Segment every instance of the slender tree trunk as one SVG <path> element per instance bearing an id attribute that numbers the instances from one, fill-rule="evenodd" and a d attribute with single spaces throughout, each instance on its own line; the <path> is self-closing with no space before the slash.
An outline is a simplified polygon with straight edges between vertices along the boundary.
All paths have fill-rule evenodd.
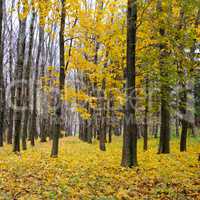
<path id="1" fill-rule="evenodd" d="M 101 111 L 100 109 L 101 117 L 100 115 L 101 119 L 100 117 L 101 122 L 100 137 L 99 144 L 101 152 L 102 151 L 106 151 L 106 147 L 105 143 L 107 142 L 106 134 L 107 136 L 107 100 L 105 96 L 105 92 L 104 94 L 106 87 L 106 79 L 104 78 L 102 82 L 101 94 L 100 97 L 101 97 L 100 102 L 100 107 Z M 104 65 L 104 68 L 107 68 L 107 59 Z M 108 56 L 108 50 L 106 53 L 106 59 Z"/>
<path id="2" fill-rule="evenodd" d="M 5 100 L 5 88 L 4 83 L 3 66 L 3 33 L 2 35 L 3 31 L 3 0 L 0 0 L 0 147 L 4 146 L 3 145 L 3 140 L 4 124 L 4 118 L 5 112 L 4 114 Z"/>
<path id="3" fill-rule="evenodd" d="M 100 123 L 99 138 L 99 147 L 101 151 L 106 151 L 106 147 L 105 143 L 106 137 L 106 127 L 105 129 L 106 125 L 106 117 L 105 102 L 104 92 L 105 86 L 105 80 L 103 80 L 103 84 L 101 92 L 100 107 L 101 110 L 100 111 L 101 115 L 100 113 Z"/>
<path id="4" fill-rule="evenodd" d="M 26 18 L 24 19 L 20 19 L 19 22 L 20 22 L 18 40 L 18 45 L 17 50 L 18 48 L 18 54 L 17 61 L 15 69 L 15 80 L 17 85 L 15 85 L 15 93 L 14 106 L 15 104 L 14 113 L 14 127 L 13 125 L 14 131 L 14 138 L 13 151 L 16 152 L 20 152 L 20 137 L 22 117 L 22 113 L 21 108 L 23 104 L 22 97 L 22 85 L 23 71 L 24 59 L 25 53 L 26 33 Z"/>
<path id="5" fill-rule="evenodd" d="M 182 128 L 181 134 L 180 147 L 180 151 L 183 152 L 181 151 L 186 151 L 187 142 L 187 138 L 188 124 L 186 116 L 187 112 L 187 97 L 186 84 L 184 83 L 182 83 L 182 88 L 181 88 L 182 90 L 180 94 L 180 109 L 182 116 L 181 122 Z M 183 76 L 182 77 L 183 79 Z"/>
<path id="6" fill-rule="evenodd" d="M 143 148 L 145 152 L 148 148 L 148 120 L 149 104 L 149 81 L 147 76 L 145 81 L 146 83 L 146 94 L 145 107 L 145 111 L 144 126 L 144 144 Z"/>
<path id="7" fill-rule="evenodd" d="M 36 64 L 34 77 L 33 88 L 33 106 L 31 122 L 30 135 L 31 146 L 35 146 L 35 137 L 38 136 L 37 129 L 37 102 L 38 84 L 38 76 L 39 72 L 40 60 L 42 48 L 42 43 L 44 36 L 44 34 L 43 29 L 42 31 L 40 27 L 39 32 L 39 43 L 37 55 L 36 60 Z M 33 13 L 34 16 L 36 14 L 34 10 Z"/>
<path id="8" fill-rule="evenodd" d="M 24 80 L 26 81 L 26 85 L 24 85 L 23 92 L 23 96 L 25 111 L 24 109 L 23 118 L 22 135 L 22 146 L 23 150 L 26 150 L 27 148 L 26 139 L 27 141 L 28 129 L 28 122 L 30 115 L 29 117 L 30 107 L 30 71 L 32 63 L 32 54 L 34 35 L 34 24 L 36 13 L 32 11 L 32 15 L 30 27 L 30 32 L 29 45 L 28 58 L 28 62 L 26 66 L 24 68 Z"/>
<path id="9" fill-rule="evenodd" d="M 57 100 L 56 117 L 56 123 L 55 130 L 53 134 L 53 142 L 52 146 L 51 157 L 57 157 L 58 155 L 58 151 L 60 132 L 61 126 L 60 122 L 62 117 L 62 103 L 61 98 L 62 94 L 64 95 L 65 76 L 65 71 L 67 70 L 65 67 L 65 59 L 64 55 L 65 51 L 64 44 L 64 39 L 65 21 L 66 15 L 65 4 L 65 0 L 62 0 L 62 4 L 61 19 L 61 24 L 59 36 L 60 42 L 59 40 L 60 46 L 60 72 L 59 87 L 59 91 L 57 96 Z"/>
<path id="10" fill-rule="evenodd" d="M 168 52 L 166 51 L 166 47 L 164 43 L 161 43 L 160 46 L 160 66 L 161 86 L 161 118 L 160 137 L 159 149 L 158 153 L 169 153 L 170 151 L 170 113 L 169 109 L 170 109 L 169 105 L 169 101 L 170 93 L 169 83 L 168 79 L 169 79 L 168 75 L 167 63 L 165 62 L 167 55 L 168 57 Z M 161 15 L 163 11 L 162 4 L 162 0 L 158 0 L 157 10 Z M 160 28 L 159 33 L 161 37 L 164 37 L 166 32 L 164 28 Z"/>
<path id="11" fill-rule="evenodd" d="M 8 144 L 12 144 L 13 134 L 13 116 L 14 114 L 12 106 L 14 101 L 14 96 L 15 92 L 14 85 L 10 90 L 10 98 L 11 104 L 9 108 L 9 124 L 7 136 L 7 142 Z M 10 20 L 11 18 L 10 27 L 11 25 L 9 36 L 9 72 L 10 80 L 10 84 L 12 84 L 13 80 L 13 54 L 12 50 L 13 36 L 13 11 L 11 11 L 11 13 Z M 12 5 L 11 9 L 13 10 L 14 6 L 14 0 L 12 0 Z"/>
<path id="12" fill-rule="evenodd" d="M 127 93 L 126 102 L 124 128 L 123 148 L 122 159 L 122 166 L 128 167 L 137 166 L 138 162 L 137 161 L 137 132 L 136 115 L 135 111 L 136 101 L 136 93 L 135 89 L 136 73 L 136 31 L 137 9 L 137 1 L 135 0 L 128 0 L 128 4 L 127 25 L 127 58 L 126 79 L 126 87 Z"/>
<path id="13" fill-rule="evenodd" d="M 112 128 L 113 126 L 112 125 L 112 121 L 113 113 L 112 115 L 113 111 L 113 99 L 112 95 L 110 95 L 109 110 L 109 122 L 108 137 L 108 142 L 111 143 L 112 143 L 112 130 L 113 132 Z"/>
<path id="14" fill-rule="evenodd" d="M 176 125 L 176 136 L 178 139 L 179 135 L 179 119 L 176 115 L 175 127 Z"/>
<path id="15" fill-rule="evenodd" d="M 188 129 L 187 114 L 187 81 L 185 72 L 185 68 L 183 65 L 182 60 L 180 60 L 177 65 L 177 69 L 179 77 L 179 82 L 181 89 L 181 90 L 179 93 L 180 100 L 179 107 L 182 116 L 181 121 L 182 130 L 181 132 L 180 151 L 186 151 L 187 133 Z M 184 10 L 181 7 L 180 12 L 180 19 L 178 31 L 182 31 L 186 30 L 186 26 Z M 183 47 L 184 49 L 183 45 L 179 45 L 179 51 L 182 51 Z"/>

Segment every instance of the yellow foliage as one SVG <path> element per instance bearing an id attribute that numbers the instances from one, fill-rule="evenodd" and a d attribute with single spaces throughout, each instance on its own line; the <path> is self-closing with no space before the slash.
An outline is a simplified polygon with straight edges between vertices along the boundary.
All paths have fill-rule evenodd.
<path id="1" fill-rule="evenodd" d="M 60 153 L 58 158 L 51 159 L 49 156 L 50 143 L 42 144 L 37 141 L 36 148 L 28 147 L 28 150 L 17 155 L 12 152 L 10 145 L 0 150 L 0 199 L 37 200 L 62 199 L 64 200 L 69 199 L 78 200 L 82 199 L 87 200 L 95 199 L 102 200 L 126 200 L 153 199 L 157 200 L 166 199 L 172 200 L 179 199 L 190 199 L 198 200 L 200 188 L 200 176 L 199 171 L 200 165 L 197 160 L 197 153 L 199 149 L 198 143 L 194 140 L 189 141 L 188 152 L 182 153 L 178 152 L 178 141 L 173 139 L 172 144 L 171 155 L 157 155 L 157 140 L 150 139 L 150 149 L 146 152 L 142 152 L 142 141 L 139 142 L 139 167 L 131 169 L 127 169 L 120 167 L 122 138 L 114 138 L 113 144 L 108 144 L 107 152 L 100 152 L 98 148 L 98 142 L 95 141 L 92 145 L 81 142 L 76 138 L 69 138 L 60 140 Z"/>

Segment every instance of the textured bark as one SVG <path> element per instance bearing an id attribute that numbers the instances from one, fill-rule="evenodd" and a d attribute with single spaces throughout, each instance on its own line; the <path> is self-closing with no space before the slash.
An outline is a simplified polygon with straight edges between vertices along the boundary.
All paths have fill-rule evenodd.
<path id="1" fill-rule="evenodd" d="M 106 139 L 106 116 L 105 101 L 104 91 L 105 87 L 105 80 L 103 80 L 101 93 L 100 106 L 100 123 L 99 138 L 99 147 L 101 151 L 106 151 L 106 147 L 105 143 Z"/>
<path id="2" fill-rule="evenodd" d="M 32 66 L 32 53 L 33 49 L 34 33 L 34 23 L 36 15 L 37 14 L 33 11 L 32 10 L 32 15 L 30 27 L 30 34 L 29 43 L 28 58 L 28 62 L 26 66 L 24 66 L 24 71 L 23 78 L 26 82 L 23 88 L 23 94 L 24 106 L 26 109 L 24 110 L 23 117 L 22 135 L 22 146 L 23 150 L 26 150 L 27 148 L 26 141 L 28 134 L 28 122 L 30 115 L 29 117 L 30 107 L 30 86 L 30 70 Z"/>
<path id="3" fill-rule="evenodd" d="M 195 104 L 195 123 L 196 127 L 200 128 L 200 91 L 199 93 L 200 89 L 200 77 L 199 73 L 200 75 L 199 69 L 197 70 L 198 76 L 196 73 L 195 82 L 194 90 Z M 195 28 L 198 29 L 200 24 L 200 10 L 199 8 L 197 15 L 195 23 Z M 195 40 L 194 42 L 196 42 Z"/>
<path id="4" fill-rule="evenodd" d="M 21 128 L 22 116 L 22 112 L 20 108 L 23 104 L 22 97 L 22 82 L 21 82 L 23 78 L 23 69 L 25 52 L 26 34 L 26 17 L 25 19 L 21 19 L 19 20 L 20 22 L 18 40 L 18 52 L 17 61 L 15 69 L 15 79 L 16 83 L 18 80 L 18 84 L 15 87 L 15 95 L 14 104 L 16 108 L 14 108 L 14 127 L 13 125 L 14 131 L 14 138 L 13 151 L 15 152 L 19 152 L 20 150 L 20 144 Z"/>
<path id="5" fill-rule="evenodd" d="M 60 133 L 61 129 L 62 111 L 62 103 L 61 98 L 62 94 L 64 94 L 65 76 L 65 70 L 67 70 L 65 67 L 65 60 L 64 55 L 65 51 L 64 46 L 64 39 L 65 21 L 66 16 L 65 5 L 65 0 L 62 0 L 62 4 L 61 19 L 61 24 L 59 36 L 60 42 L 59 40 L 60 46 L 60 71 L 59 86 L 59 90 L 57 96 L 57 107 L 55 113 L 56 111 L 56 121 L 55 130 L 53 134 L 53 142 L 52 146 L 51 157 L 57 157 L 58 155 L 58 150 Z"/>
<path id="6" fill-rule="evenodd" d="M 13 134 L 13 116 L 14 114 L 13 109 L 11 105 L 12 105 L 14 101 L 14 97 L 15 91 L 14 87 L 12 87 L 10 93 L 10 98 L 11 104 L 9 108 L 9 124 L 7 136 L 7 142 L 8 144 L 12 144 Z M 12 49 L 13 51 L 12 47 L 13 37 L 13 22 L 12 20 L 13 16 L 13 12 L 12 10 L 11 13 L 11 23 L 10 27 L 11 25 L 9 36 L 9 71 L 10 83 L 14 82 L 13 81 L 13 54 Z M 13 11 L 14 5 L 14 0 L 12 0 L 12 9 Z"/>
<path id="7" fill-rule="evenodd" d="M 179 77 L 179 84 L 181 88 L 181 92 L 180 90 L 179 95 L 180 100 L 179 107 L 182 116 L 181 123 L 182 129 L 181 133 L 180 150 L 181 151 L 186 151 L 187 134 L 188 128 L 187 116 L 187 80 L 185 74 L 185 68 L 183 65 L 182 61 L 178 61 L 177 68 L 178 73 Z M 186 28 L 185 16 L 184 11 L 181 7 L 180 14 L 179 25 L 178 30 L 181 31 L 185 30 Z M 183 45 L 179 45 L 179 51 L 182 51 L 183 47 L 184 49 Z"/>
<path id="8" fill-rule="evenodd" d="M 180 149 L 181 153 L 182 151 L 186 151 L 187 136 L 188 126 L 187 117 L 186 119 L 187 111 L 187 91 L 186 84 L 184 78 L 184 74 L 180 69 L 179 74 L 179 76 L 181 80 L 181 89 L 182 91 L 180 93 L 180 111 L 182 115 L 181 123 L 182 129 L 181 134 Z"/>
<path id="9" fill-rule="evenodd" d="M 2 32 L 3 34 L 2 28 L 3 30 L 3 0 L 0 0 L 0 147 L 4 146 L 3 145 L 3 140 L 4 124 L 4 118 L 5 112 L 4 114 L 5 98 L 5 88 L 4 83 L 3 66 L 3 36 Z"/>
<path id="10" fill-rule="evenodd" d="M 170 113 L 169 109 L 170 109 L 169 105 L 169 101 L 170 93 L 169 83 L 168 78 L 169 80 L 168 73 L 167 64 L 165 61 L 168 56 L 168 51 L 167 53 L 166 47 L 164 43 L 162 43 L 159 45 L 160 51 L 160 66 L 161 86 L 161 119 L 160 136 L 159 149 L 158 153 L 169 153 L 170 151 Z M 158 0 L 157 9 L 160 15 L 163 11 L 162 4 L 162 0 Z M 161 37 L 164 37 L 166 33 L 164 32 L 166 32 L 164 28 L 160 28 L 159 33 Z"/>
<path id="11" fill-rule="evenodd" d="M 137 166 L 137 132 L 136 115 L 135 111 L 136 101 L 136 90 L 135 92 L 136 84 L 135 86 L 136 78 L 136 31 L 137 9 L 137 1 L 135 0 L 128 0 L 128 4 L 127 25 L 127 58 L 126 79 L 126 87 L 127 93 L 126 102 L 124 128 L 123 146 L 122 161 L 121 165 L 127 167 Z"/>
<path id="12" fill-rule="evenodd" d="M 45 51 L 45 41 L 43 36 L 42 38 L 41 45 L 42 51 L 41 56 L 42 56 L 40 76 L 41 83 L 40 84 L 41 88 L 40 89 L 40 100 L 41 104 L 40 121 L 40 138 L 41 136 L 40 142 L 44 143 L 45 142 L 47 141 L 47 136 L 49 135 L 48 130 L 49 125 L 48 114 L 48 104 L 46 104 L 47 96 L 44 91 L 45 83 L 44 76 L 45 78 L 45 65 L 47 64 L 48 56 L 48 49 L 50 49 L 51 41 L 50 39 L 47 46 L 47 48 Z M 42 24 L 40 24 L 40 28 L 44 33 L 44 25 Z"/>
<path id="13" fill-rule="evenodd" d="M 104 78 L 102 82 L 102 86 L 100 94 L 100 115 L 101 113 L 100 120 L 100 129 L 99 142 L 99 146 L 101 151 L 106 151 L 106 147 L 105 143 L 107 142 L 106 138 L 107 130 L 107 101 L 105 96 L 105 92 L 104 94 L 106 87 L 106 79 Z M 107 59 L 104 65 L 104 68 L 107 68 Z M 106 59 L 108 56 L 108 52 L 106 52 Z"/>
<path id="14" fill-rule="evenodd" d="M 33 106 L 31 122 L 30 135 L 31 145 L 34 146 L 35 146 L 35 137 L 39 135 L 37 131 L 37 103 L 38 83 L 38 78 L 39 72 L 40 62 L 42 47 L 42 42 L 44 39 L 44 33 L 42 28 L 40 26 L 39 33 L 39 43 L 37 55 L 36 60 L 35 70 L 33 86 Z M 34 10 L 33 13 L 34 16 L 36 14 Z"/>

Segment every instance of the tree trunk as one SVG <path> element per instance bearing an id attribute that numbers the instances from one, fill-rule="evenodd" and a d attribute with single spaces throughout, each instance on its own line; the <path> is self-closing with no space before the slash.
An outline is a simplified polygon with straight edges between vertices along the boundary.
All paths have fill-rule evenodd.
<path id="1" fill-rule="evenodd" d="M 181 122 L 182 128 L 181 134 L 180 149 L 181 152 L 186 151 L 187 135 L 188 127 L 188 123 L 186 118 L 187 110 L 187 95 L 186 86 L 183 82 L 182 84 L 182 88 L 181 88 L 182 90 L 180 94 L 180 109 L 182 116 Z"/>
<path id="2" fill-rule="evenodd" d="M 176 118 L 175 124 L 176 128 L 176 137 L 179 138 L 179 119 L 177 115 Z"/>
<path id="3" fill-rule="evenodd" d="M 25 68 L 24 66 L 24 79 L 26 82 L 23 89 L 23 93 L 24 107 L 25 109 L 23 114 L 23 118 L 22 135 L 22 146 L 23 150 L 26 150 L 27 148 L 26 141 L 28 133 L 28 122 L 30 115 L 29 117 L 30 107 L 30 71 L 32 63 L 32 54 L 34 35 L 34 24 L 36 13 L 33 11 L 32 10 L 32 15 L 30 29 L 29 47 L 28 56 L 28 62 L 26 66 Z"/>
<path id="4" fill-rule="evenodd" d="M 137 1 L 135 0 L 128 0 L 128 4 L 127 25 L 127 58 L 126 79 L 126 90 L 127 90 L 125 114 L 124 125 L 123 151 L 122 156 L 122 161 L 121 165 L 127 167 L 137 166 L 137 132 L 136 115 L 135 111 L 136 101 L 136 93 L 135 89 L 136 73 L 136 31 L 137 9 Z"/>
<path id="5" fill-rule="evenodd" d="M 51 157 L 56 157 L 58 156 L 58 152 L 59 140 L 61 128 L 62 112 L 62 105 L 61 96 L 64 95 L 65 76 L 65 71 L 67 70 L 65 67 L 65 60 L 64 53 L 65 55 L 64 40 L 65 21 L 66 15 L 65 4 L 65 0 L 62 0 L 62 4 L 61 19 L 61 24 L 59 36 L 60 42 L 59 40 L 60 46 L 60 71 L 59 86 L 59 90 L 57 96 L 57 107 L 55 112 L 56 116 L 56 121 L 55 130 L 53 134 L 53 142 L 52 146 Z"/>
<path id="6" fill-rule="evenodd" d="M 160 50 L 160 66 L 161 86 L 161 119 L 160 136 L 159 149 L 158 153 L 169 153 L 170 151 L 170 119 L 169 102 L 170 92 L 169 83 L 168 79 L 169 79 L 168 75 L 169 75 L 167 67 L 167 63 L 165 61 L 168 56 L 168 53 L 166 49 L 166 45 L 163 43 L 162 42 L 159 46 Z M 161 15 L 163 11 L 162 4 L 162 0 L 158 0 L 157 10 Z M 164 28 L 160 28 L 159 33 L 161 37 L 164 37 L 165 35 L 165 30 Z"/>
<path id="7" fill-rule="evenodd" d="M 5 88 L 4 83 L 3 66 L 3 36 L 2 32 L 3 26 L 3 0 L 0 0 L 0 147 L 4 146 L 3 145 L 3 140 L 4 124 L 4 118 L 5 112 L 4 114 L 5 100 Z"/>
<path id="8" fill-rule="evenodd" d="M 12 50 L 13 36 L 13 22 L 12 20 L 13 16 L 14 0 L 12 0 L 12 5 L 11 18 L 11 22 L 10 27 L 11 25 L 9 36 L 9 72 L 10 80 L 10 84 L 12 84 L 13 80 L 13 54 Z M 8 144 L 12 144 L 13 134 L 13 116 L 14 114 L 12 106 L 14 102 L 14 98 L 15 90 L 13 85 L 10 89 L 10 101 L 11 103 L 9 107 L 9 124 L 7 136 L 7 142 Z"/>
<path id="9" fill-rule="evenodd" d="M 180 151 L 186 151 L 187 133 L 188 129 L 187 114 L 187 81 L 185 72 L 185 68 L 183 65 L 182 60 L 180 60 L 177 65 L 177 69 L 179 77 L 179 82 L 181 89 L 181 90 L 179 93 L 180 100 L 179 107 L 182 116 L 181 121 L 182 130 L 181 132 Z M 178 31 L 184 31 L 186 27 L 185 26 L 185 16 L 184 11 L 181 7 L 180 12 L 180 19 Z M 184 49 L 183 45 L 179 45 L 179 51 L 182 51 L 183 47 Z"/>
<path id="10" fill-rule="evenodd" d="M 113 111 L 113 97 L 114 96 L 110 95 L 109 107 L 108 111 L 109 109 L 109 121 L 108 136 L 108 142 L 111 143 L 112 143 L 112 130 L 113 132 L 112 128 L 113 126 L 112 125 L 112 121 L 113 113 L 112 115 Z"/>
<path id="11" fill-rule="evenodd" d="M 145 107 L 145 111 L 144 126 L 144 144 L 143 148 L 145 152 L 148 148 L 148 120 L 149 104 L 149 81 L 147 76 L 145 81 L 146 83 L 146 92 Z"/>
<path id="12" fill-rule="evenodd" d="M 34 76 L 33 89 L 33 106 L 31 122 L 30 135 L 31 145 L 34 146 L 35 146 L 35 137 L 39 135 L 37 132 L 37 102 L 38 84 L 38 78 L 40 62 L 42 47 L 42 42 L 44 39 L 44 33 L 42 28 L 40 26 L 39 31 L 39 43 L 37 55 L 36 60 L 35 72 Z M 36 14 L 34 10 L 33 13 L 34 16 Z"/>
<path id="13" fill-rule="evenodd" d="M 25 19 L 21 19 L 19 18 L 20 25 L 19 29 L 18 42 L 18 54 L 17 61 L 15 69 L 15 80 L 17 85 L 15 85 L 15 95 L 14 106 L 15 104 L 14 113 L 14 127 L 13 125 L 14 131 L 14 138 L 13 151 L 16 152 L 20 152 L 20 137 L 22 117 L 22 111 L 21 109 L 23 104 L 22 97 L 22 87 L 23 71 L 24 59 L 25 53 L 26 33 L 26 17 Z"/>

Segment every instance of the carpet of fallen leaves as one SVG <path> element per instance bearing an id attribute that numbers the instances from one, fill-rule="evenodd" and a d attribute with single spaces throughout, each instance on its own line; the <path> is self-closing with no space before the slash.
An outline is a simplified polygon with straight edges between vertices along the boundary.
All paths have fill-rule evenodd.
<path id="1" fill-rule="evenodd" d="M 153 199 L 170 200 L 181 200 L 200 199 L 200 164 L 197 160 L 199 148 L 197 139 L 190 139 L 187 153 L 181 153 L 178 150 L 178 140 L 171 141 L 171 154 L 167 155 L 160 155 L 156 154 L 157 148 L 157 141 L 153 139 L 150 140 L 150 149 L 146 152 L 142 152 L 142 141 L 139 142 L 139 167 L 132 169 L 127 169 L 120 167 L 122 138 L 114 138 L 113 144 L 107 144 L 107 152 L 100 152 L 98 149 L 98 141 L 93 144 L 87 144 L 80 141 L 76 138 L 67 138 L 60 141 L 60 153 L 58 158 L 50 158 L 49 155 L 51 146 L 50 142 L 43 144 L 38 143 L 34 148 L 30 147 L 25 151 L 18 155 L 14 154 L 10 146 L 6 146 L 0 150 L 0 200 L 16 200 L 20 199 L 29 200 L 52 199 L 59 200 L 123 200 L 149 200 Z"/>

